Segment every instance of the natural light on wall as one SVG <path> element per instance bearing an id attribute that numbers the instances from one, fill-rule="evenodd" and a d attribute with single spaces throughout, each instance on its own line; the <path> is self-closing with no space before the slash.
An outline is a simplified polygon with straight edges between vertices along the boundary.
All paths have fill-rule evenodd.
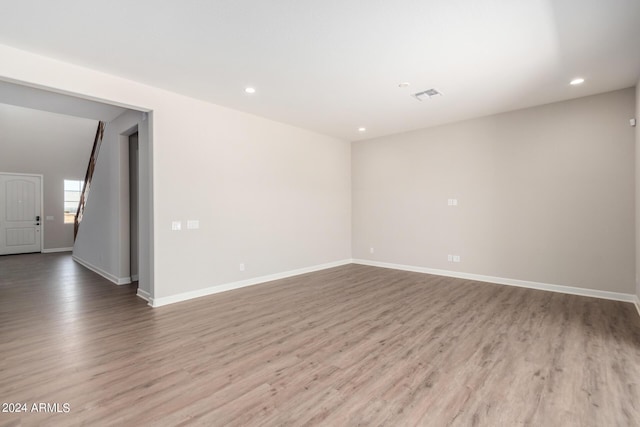
<path id="1" fill-rule="evenodd" d="M 78 208 L 79 203 L 83 185 L 83 180 L 64 180 L 64 224 L 74 223 L 74 219 Z"/>

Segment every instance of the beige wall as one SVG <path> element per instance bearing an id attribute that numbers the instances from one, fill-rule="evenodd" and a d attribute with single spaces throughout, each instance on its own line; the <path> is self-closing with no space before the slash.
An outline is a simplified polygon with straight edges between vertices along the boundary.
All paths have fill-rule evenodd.
<path id="1" fill-rule="evenodd" d="M 43 174 L 43 216 L 44 250 L 51 249 L 69 248 L 73 246 L 73 224 L 64 224 L 63 211 L 63 179 L 83 180 L 85 174 L 98 121 L 46 112 L 32 109 L 0 104 L 0 172 Z M 53 220 L 46 220 L 46 216 L 53 217 Z"/>
<path id="2" fill-rule="evenodd" d="M 635 278 L 636 284 L 636 295 L 638 299 L 638 304 L 640 304 L 640 233 L 640 77 L 635 89 L 636 102 L 635 109 L 635 117 L 637 122 L 635 130 L 636 149 L 635 152 L 635 169 L 636 173 L 635 178 L 635 189 L 636 215 L 635 219 L 636 242 L 636 259 L 635 268 L 636 274 Z"/>
<path id="3" fill-rule="evenodd" d="M 183 101 L 174 103 L 176 112 L 188 112 L 176 129 L 175 118 L 155 109 L 153 122 L 157 124 L 154 135 L 154 179 L 157 233 L 161 238 L 156 247 L 157 260 L 163 260 L 163 272 L 156 274 L 156 279 L 166 281 L 169 295 L 186 290 L 196 290 L 206 284 L 213 286 L 348 259 L 351 254 L 350 203 L 350 143 L 287 125 L 202 102 Z M 189 219 L 200 219 L 200 231 L 170 232 L 172 220 L 181 220 L 184 226 Z M 169 133 L 169 141 L 158 146 L 156 136 Z M 239 271 L 239 263 L 245 263 L 246 271 Z M 185 272 L 196 280 L 185 280 Z"/>
<path id="4" fill-rule="evenodd" d="M 352 144 L 353 238 L 353 258 L 578 287 L 631 294 L 634 290 L 634 193 L 634 131 L 627 120 L 634 115 L 634 89 L 627 89 L 614 92 L 446 125 Z M 447 254 L 461 255 L 461 263 L 447 262 Z M 448 198 L 458 199 L 458 207 L 447 206 Z"/>

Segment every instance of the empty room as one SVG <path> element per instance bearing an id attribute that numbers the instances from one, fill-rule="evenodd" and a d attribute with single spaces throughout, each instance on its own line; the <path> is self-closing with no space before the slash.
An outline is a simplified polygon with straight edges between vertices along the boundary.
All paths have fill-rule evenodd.
<path id="1" fill-rule="evenodd" d="M 640 3 L 632 0 L 343 1 L 56 1 L 3 1 L 0 28 L 0 426 L 282 426 L 468 426 L 640 426 L 640 149 Z"/>

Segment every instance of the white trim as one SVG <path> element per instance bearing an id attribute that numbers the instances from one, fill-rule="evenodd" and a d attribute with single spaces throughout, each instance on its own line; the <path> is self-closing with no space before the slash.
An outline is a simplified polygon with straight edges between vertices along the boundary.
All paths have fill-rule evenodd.
<path id="1" fill-rule="evenodd" d="M 351 259 L 344 260 L 293 270 L 285 272 L 262 276 L 240 281 L 223 284 L 196 290 L 159 298 L 150 298 L 150 304 L 153 308 L 175 303 L 213 294 L 254 285 L 290 277 L 353 263 Z"/>
<path id="2" fill-rule="evenodd" d="M 139 279 L 139 275 L 132 275 L 131 277 L 131 281 L 138 281 Z"/>
<path id="3" fill-rule="evenodd" d="M 481 275 L 476 274 L 452 271 L 405 265 L 366 260 L 360 259 L 354 259 L 352 263 L 399 270 L 401 270 L 450 277 L 473 280 L 492 283 L 527 288 L 542 290 L 561 293 L 628 302 L 634 302 L 636 299 L 636 295 L 576 287 L 535 282 L 523 280 Z"/>
<path id="4" fill-rule="evenodd" d="M 638 295 L 636 295 L 635 300 L 635 305 L 639 315 L 640 315 L 640 296 Z"/>
<path id="5" fill-rule="evenodd" d="M 138 287 L 136 295 L 140 298 L 148 302 L 150 302 L 152 299 L 150 293 L 147 292 L 139 288 Z"/>
<path id="6" fill-rule="evenodd" d="M 72 255 L 72 259 L 83 266 L 96 273 L 117 285 L 123 285 L 131 283 L 131 278 L 129 277 L 120 278 L 109 273 L 79 258 L 75 255 Z"/>
<path id="7" fill-rule="evenodd" d="M 73 247 L 69 247 L 67 248 L 54 248 L 42 249 L 41 253 L 52 253 L 67 252 L 71 252 L 73 251 Z"/>

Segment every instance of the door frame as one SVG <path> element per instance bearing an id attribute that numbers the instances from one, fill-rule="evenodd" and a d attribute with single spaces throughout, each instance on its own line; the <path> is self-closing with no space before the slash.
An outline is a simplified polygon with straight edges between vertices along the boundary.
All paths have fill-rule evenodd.
<path id="1" fill-rule="evenodd" d="M 40 182 L 40 238 L 40 253 L 42 253 L 44 249 L 44 243 L 45 223 L 43 214 L 44 208 L 44 174 L 22 173 L 6 172 L 0 171 L 0 175 L 24 176 L 33 177 L 39 178 Z"/>

